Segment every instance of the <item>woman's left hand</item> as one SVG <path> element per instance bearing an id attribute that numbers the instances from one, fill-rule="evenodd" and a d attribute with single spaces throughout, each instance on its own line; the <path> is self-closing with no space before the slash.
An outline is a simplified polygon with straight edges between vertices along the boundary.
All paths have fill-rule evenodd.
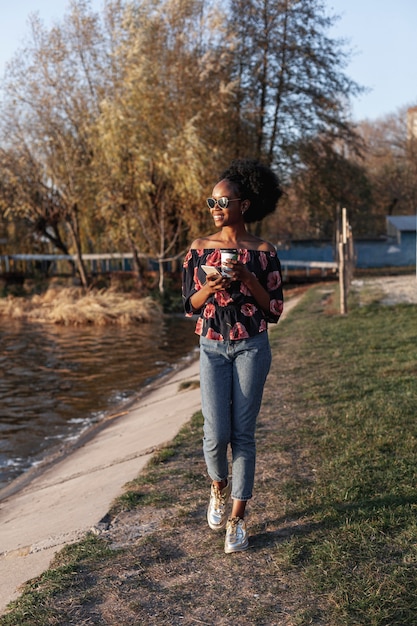
<path id="1" fill-rule="evenodd" d="M 246 283 L 249 279 L 253 278 L 253 274 L 248 270 L 246 265 L 241 262 L 237 260 L 229 260 L 226 264 L 229 269 L 231 270 L 230 275 L 230 279 L 233 281 L 240 281 Z"/>
<path id="2" fill-rule="evenodd" d="M 260 283 L 256 275 L 248 270 L 246 265 L 236 260 L 231 260 L 226 264 L 231 270 L 231 281 L 241 281 L 249 291 L 258 304 L 264 312 L 269 312 L 270 308 L 270 298 L 269 294 Z"/>

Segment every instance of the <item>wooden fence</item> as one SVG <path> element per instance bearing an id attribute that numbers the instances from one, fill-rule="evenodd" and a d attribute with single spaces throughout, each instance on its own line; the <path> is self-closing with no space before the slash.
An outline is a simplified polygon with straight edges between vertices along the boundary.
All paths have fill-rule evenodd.
<path id="1" fill-rule="evenodd" d="M 304 269 L 306 273 L 306 276 L 309 276 L 311 270 L 318 269 L 320 270 L 322 276 L 326 276 L 330 272 L 335 273 L 338 269 L 338 262 L 322 261 L 315 261 L 293 260 L 281 260 L 281 266 L 284 279 L 287 278 L 290 269 Z"/>
<path id="2" fill-rule="evenodd" d="M 68 263 L 71 262 L 75 263 L 76 258 L 75 255 L 54 254 L 11 254 L 7 255 L 0 255 L 0 273 L 10 273 L 19 272 L 26 273 L 32 271 L 39 270 L 45 274 L 64 273 L 64 267 L 68 272 Z M 101 273 L 113 271 L 128 271 L 131 269 L 133 253 L 102 253 L 100 254 L 83 254 L 83 259 L 87 266 L 89 271 L 93 273 Z"/>
<path id="3" fill-rule="evenodd" d="M 346 208 L 339 211 L 337 235 L 337 248 L 338 258 L 337 262 L 323 261 L 286 260 L 281 261 L 284 280 L 288 277 L 289 269 L 304 269 L 308 277 L 311 270 L 320 270 L 322 276 L 326 276 L 328 272 L 339 274 L 340 292 L 340 314 L 347 314 L 347 297 L 351 280 L 353 275 L 354 259 L 352 231 L 347 220 Z M 76 257 L 72 255 L 56 254 L 11 254 L 7 255 L 0 255 L 0 274 L 19 273 L 26 273 L 37 270 L 50 275 L 63 272 L 64 267 L 70 262 L 75 262 Z M 114 271 L 131 271 L 133 254 L 129 253 L 98 253 L 96 254 L 84 254 L 83 259 L 91 273 L 106 273 Z M 157 270 L 157 260 L 144 255 L 139 256 L 148 263 L 151 269 L 154 265 Z M 163 260 L 171 265 L 171 269 L 177 269 L 179 262 L 179 257 Z"/>
<path id="4" fill-rule="evenodd" d="M 49 267 L 49 271 L 52 273 L 58 270 L 59 266 L 70 261 L 75 261 L 75 255 L 43 254 L 11 254 L 7 255 L 0 255 L 0 273 L 5 273 L 21 271 L 25 273 L 29 271 L 41 268 L 42 264 Z M 96 254 L 84 254 L 83 259 L 87 264 L 90 271 L 99 272 L 121 271 L 130 269 L 133 257 L 132 253 L 100 253 Z M 284 277 L 287 278 L 289 269 L 304 269 L 308 277 L 311 270 L 319 269 L 322 276 L 326 276 L 328 272 L 336 272 L 338 269 L 338 262 L 293 260 L 285 260 L 281 262 Z M 146 256 L 142 255 L 151 265 L 158 262 Z M 178 262 L 177 258 L 170 258 L 165 261 L 171 263 Z"/>

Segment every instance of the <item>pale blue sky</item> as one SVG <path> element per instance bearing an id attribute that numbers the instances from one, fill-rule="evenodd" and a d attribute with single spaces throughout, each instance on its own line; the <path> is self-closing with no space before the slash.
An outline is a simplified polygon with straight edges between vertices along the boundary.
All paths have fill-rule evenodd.
<path id="1" fill-rule="evenodd" d="M 332 12 L 342 16 L 331 35 L 350 39 L 350 47 L 354 52 L 346 73 L 357 82 L 372 89 L 369 93 L 363 95 L 353 102 L 353 118 L 358 119 L 374 119 L 390 113 L 396 113 L 400 108 L 417 105 L 417 0 L 326 0 L 326 4 Z"/>
<path id="2" fill-rule="evenodd" d="M 346 71 L 350 77 L 372 90 L 353 102 L 352 115 L 357 120 L 367 118 L 372 120 L 387 114 L 396 113 L 401 107 L 417 105 L 417 0 L 323 0 L 329 10 L 342 16 L 331 35 L 350 40 L 350 47 L 355 52 Z M 28 31 L 28 15 L 32 12 L 38 12 L 43 20 L 48 26 L 54 20 L 61 19 L 68 5 L 68 0 L 0 0 L 0 75 L 3 74 L 5 64 L 20 46 L 25 35 Z M 102 6 L 101 0 L 93 0 L 93 6 L 97 8 Z"/>

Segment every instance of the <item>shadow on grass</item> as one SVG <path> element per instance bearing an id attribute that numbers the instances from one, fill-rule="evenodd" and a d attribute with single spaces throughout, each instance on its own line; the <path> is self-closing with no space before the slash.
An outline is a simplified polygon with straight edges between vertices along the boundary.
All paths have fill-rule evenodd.
<path id="1" fill-rule="evenodd" d="M 383 497 L 359 500 L 354 502 L 337 502 L 327 503 L 322 506 L 313 506 L 302 510 L 294 511 L 290 514 L 274 518 L 266 519 L 262 524 L 263 528 L 271 527 L 273 529 L 262 531 L 259 523 L 251 528 L 251 548 L 271 548 L 277 545 L 277 542 L 284 542 L 294 538 L 306 537 L 319 533 L 327 533 L 333 529 L 345 527 L 347 517 L 351 525 L 363 523 L 378 519 L 379 525 L 384 525 L 384 518 L 386 518 L 387 533 L 389 524 L 392 524 L 392 514 L 396 509 L 397 515 L 402 516 L 398 509 L 403 509 L 406 516 L 416 517 L 417 495 L 392 495 L 388 494 Z"/>

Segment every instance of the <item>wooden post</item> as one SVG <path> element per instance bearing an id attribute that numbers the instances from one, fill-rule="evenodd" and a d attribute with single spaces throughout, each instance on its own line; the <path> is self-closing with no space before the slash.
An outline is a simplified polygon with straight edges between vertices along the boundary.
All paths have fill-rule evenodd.
<path id="1" fill-rule="evenodd" d="M 339 257 L 339 279 L 340 301 L 340 313 L 343 315 L 347 314 L 346 307 L 345 284 L 345 279 L 344 281 L 345 273 L 344 246 L 341 240 L 338 245 Z"/>
<path id="2" fill-rule="evenodd" d="M 348 279 L 347 256 L 347 235 L 348 229 L 346 208 L 343 208 L 341 218 L 342 219 L 341 230 L 339 237 L 339 278 L 340 300 L 340 313 L 344 316 L 347 312 L 347 294 L 348 288 L 347 283 Z"/>
<path id="3" fill-rule="evenodd" d="M 335 243 L 335 260 L 338 264 L 339 258 L 339 244 L 340 240 L 341 220 L 341 213 L 340 204 L 338 204 L 336 208 L 336 222 Z"/>

